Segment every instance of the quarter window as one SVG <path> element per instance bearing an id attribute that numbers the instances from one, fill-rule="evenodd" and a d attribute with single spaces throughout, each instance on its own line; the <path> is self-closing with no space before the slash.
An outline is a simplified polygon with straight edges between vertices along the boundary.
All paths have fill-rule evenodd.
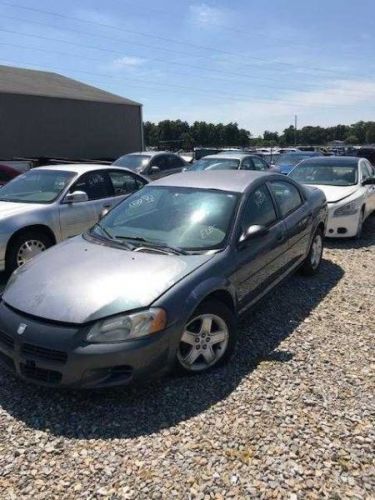
<path id="1" fill-rule="evenodd" d="M 276 221 L 277 217 L 272 199 L 266 186 L 262 185 L 249 195 L 244 211 L 243 226 L 244 230 L 252 225 L 261 225 L 268 226 Z"/>
<path id="2" fill-rule="evenodd" d="M 252 160 L 254 164 L 254 169 L 259 171 L 263 171 L 267 169 L 267 166 L 265 162 L 259 158 L 255 157 L 253 157 Z"/>
<path id="3" fill-rule="evenodd" d="M 110 171 L 108 173 L 112 183 L 115 196 L 126 195 L 136 191 L 143 187 L 145 183 L 140 179 L 131 174 L 126 172 L 116 171 Z"/>
<path id="4" fill-rule="evenodd" d="M 293 211 L 297 208 L 302 204 L 302 200 L 299 191 L 295 186 L 290 183 L 281 181 L 277 181 L 275 182 L 271 182 L 271 189 L 274 195 L 283 217 Z"/>

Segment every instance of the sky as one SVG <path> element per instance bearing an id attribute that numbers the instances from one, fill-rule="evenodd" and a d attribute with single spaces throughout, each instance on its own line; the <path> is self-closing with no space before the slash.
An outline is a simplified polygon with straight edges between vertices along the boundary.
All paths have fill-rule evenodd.
<path id="1" fill-rule="evenodd" d="M 281 131 L 294 123 L 294 116 L 298 115 L 298 126 L 348 124 L 361 120 L 375 120 L 375 0 L 369 0 L 193 0 L 166 0 L 157 2 L 149 0 L 62 0 L 55 2 L 44 0 L 0 0 L 0 64 L 57 72 L 142 103 L 144 119 L 156 122 L 165 119 L 179 119 L 189 121 L 236 122 L 254 135 L 262 134 L 264 130 Z"/>

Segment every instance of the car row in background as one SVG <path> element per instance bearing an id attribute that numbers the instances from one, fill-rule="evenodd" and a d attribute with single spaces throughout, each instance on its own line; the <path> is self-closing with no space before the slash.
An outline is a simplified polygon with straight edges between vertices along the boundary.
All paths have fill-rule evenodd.
<path id="1" fill-rule="evenodd" d="M 190 172 L 208 170 L 252 170 L 265 171 L 272 170 L 269 164 L 257 155 L 252 155 L 247 153 L 227 151 L 216 154 L 205 156 L 188 167 L 184 167 L 184 171 Z"/>
<path id="2" fill-rule="evenodd" d="M 125 197 L 144 186 L 149 180 L 134 172 L 120 167 L 83 164 L 79 165 L 59 165 L 35 168 L 17 177 L 0 189 L 0 218 L 1 222 L 0 243 L 0 270 L 12 271 L 57 242 L 81 233 L 96 223 L 101 212 L 111 208 Z"/>
<path id="3" fill-rule="evenodd" d="M 324 156 L 319 152 L 315 151 L 299 151 L 297 152 L 289 152 L 281 155 L 276 159 L 275 165 L 279 170 L 280 173 L 287 175 L 298 163 L 307 158 L 314 157 L 320 157 Z"/>
<path id="4" fill-rule="evenodd" d="M 117 159 L 112 165 L 117 166 L 124 167 L 153 180 L 172 174 L 181 172 L 183 168 L 189 164 L 180 157 L 180 156 L 174 153 L 163 151 L 159 152 L 137 152 L 124 155 Z"/>
<path id="5" fill-rule="evenodd" d="M 237 319 L 283 279 L 300 267 L 307 274 L 316 274 L 321 261 L 327 206 L 324 194 L 320 190 L 302 186 L 286 176 L 268 172 L 222 170 L 176 174 L 153 182 L 120 203 L 87 233 L 65 241 L 29 262 L 20 271 L 13 274 L 0 302 L 0 353 L 5 365 L 26 381 L 55 387 L 90 388 L 125 384 L 157 376 L 174 369 L 189 374 L 207 371 L 227 361 L 235 348 Z"/>
<path id="6" fill-rule="evenodd" d="M 300 183 L 318 188 L 324 192 L 328 203 L 328 219 L 325 236 L 330 237 L 361 237 L 363 223 L 366 219 L 375 209 L 375 181 L 374 170 L 368 159 L 342 156 L 338 157 L 327 157 L 306 159 L 301 162 L 290 172 L 289 177 Z"/>

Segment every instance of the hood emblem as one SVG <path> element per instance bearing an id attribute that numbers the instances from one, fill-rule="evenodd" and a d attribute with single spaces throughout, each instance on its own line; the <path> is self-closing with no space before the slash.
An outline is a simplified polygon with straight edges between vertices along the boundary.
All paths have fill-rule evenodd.
<path id="1" fill-rule="evenodd" d="M 23 335 L 27 327 L 27 325 L 23 323 L 20 323 L 17 330 L 17 334 L 19 335 Z"/>

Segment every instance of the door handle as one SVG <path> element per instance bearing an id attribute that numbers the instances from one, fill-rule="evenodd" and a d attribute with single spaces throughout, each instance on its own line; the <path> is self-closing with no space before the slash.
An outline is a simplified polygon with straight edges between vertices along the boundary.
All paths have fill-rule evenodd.
<path id="1" fill-rule="evenodd" d="M 110 204 L 104 204 L 103 207 L 104 208 L 108 209 L 111 208 L 112 205 Z"/>

